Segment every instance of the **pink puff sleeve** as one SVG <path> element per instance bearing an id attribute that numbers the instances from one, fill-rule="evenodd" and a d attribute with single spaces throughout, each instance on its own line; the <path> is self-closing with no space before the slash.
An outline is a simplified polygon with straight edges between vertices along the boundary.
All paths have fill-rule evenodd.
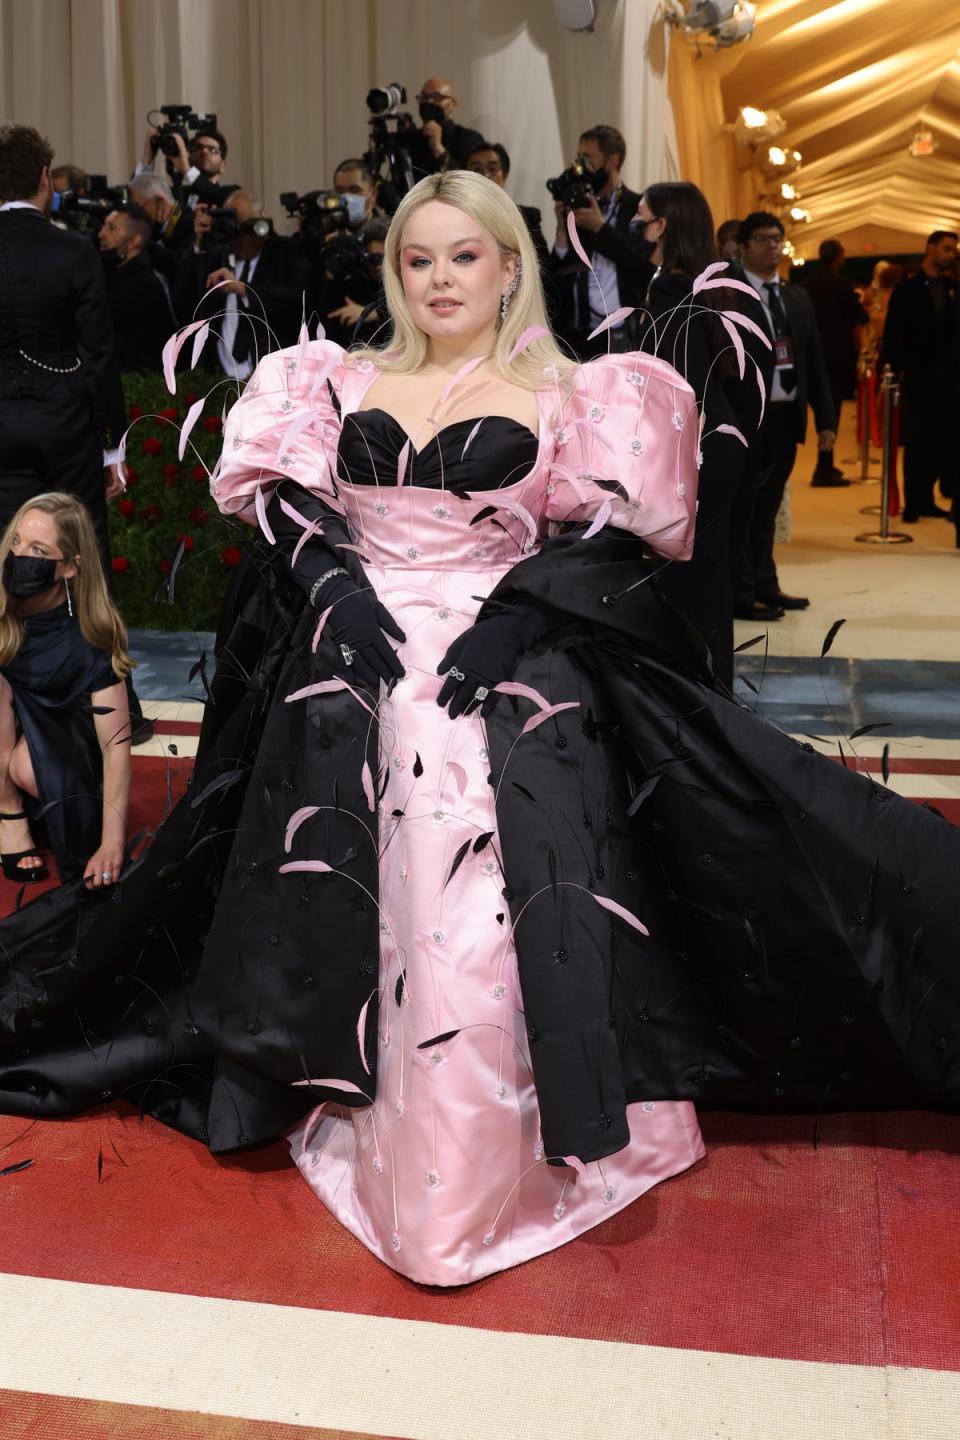
<path id="1" fill-rule="evenodd" d="M 343 349 L 331 342 L 315 340 L 269 354 L 260 363 L 225 421 L 222 455 L 211 479 L 211 493 L 220 510 L 256 524 L 256 492 L 271 488 L 281 478 L 291 478 L 309 490 L 333 500 L 337 445 L 340 432 L 340 418 L 334 395 L 339 396 L 347 366 Z"/>
<path id="2" fill-rule="evenodd" d="M 598 528 L 605 524 L 637 534 L 658 554 L 671 559 L 690 559 L 693 546 L 698 480 L 700 419 L 694 391 L 675 369 L 661 359 L 638 352 L 599 358 L 580 366 L 571 396 L 558 402 L 551 416 L 554 443 L 546 517 L 555 522 L 592 522 Z"/>

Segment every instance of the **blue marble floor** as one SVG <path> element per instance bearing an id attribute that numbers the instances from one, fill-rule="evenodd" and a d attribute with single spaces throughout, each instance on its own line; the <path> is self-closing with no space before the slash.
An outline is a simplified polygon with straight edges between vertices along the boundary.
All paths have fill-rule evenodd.
<path id="1" fill-rule="evenodd" d="M 960 738 L 960 667 L 945 661 L 902 661 L 772 656 L 764 666 L 762 656 L 755 653 L 738 657 L 736 694 L 789 733 L 846 734 L 865 725 L 883 725 L 884 735 L 924 735 L 933 738 Z M 199 677 L 191 681 L 188 674 L 204 649 L 213 672 L 213 635 L 205 632 L 189 633 L 138 630 L 130 633 L 131 650 L 138 664 L 134 681 L 142 700 L 202 700 L 203 694 Z"/>

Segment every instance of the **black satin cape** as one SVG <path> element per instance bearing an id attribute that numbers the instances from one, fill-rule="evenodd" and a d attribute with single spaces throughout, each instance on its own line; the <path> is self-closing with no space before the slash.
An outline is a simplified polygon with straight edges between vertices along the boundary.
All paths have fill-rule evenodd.
<path id="1" fill-rule="evenodd" d="M 507 758 L 529 710 L 502 699 L 487 728 L 505 874 L 503 913 L 514 922 L 525 1017 L 547 1152 L 597 1160 L 627 1143 L 625 1104 L 638 1099 L 693 1099 L 700 1107 L 769 1111 L 956 1106 L 960 1098 L 960 833 L 941 818 L 798 744 L 729 696 L 711 675 L 702 645 L 661 596 L 641 541 L 607 530 L 585 542 L 577 532 L 555 538 L 507 575 L 487 602 L 539 607 L 545 629 L 513 677 L 554 699 L 580 702 L 523 737 L 522 763 Z M 31 1116 L 62 1116 L 119 1096 L 221 1152 L 276 1137 L 325 1097 L 344 1103 L 344 1093 L 301 1083 L 310 1076 L 346 1081 L 369 1093 L 376 1080 L 375 1043 L 360 1060 L 356 1022 L 380 962 L 376 897 L 376 856 L 346 812 L 365 813 L 360 776 L 364 755 L 376 776 L 377 738 L 366 713 L 341 692 L 287 706 L 285 695 L 331 675 L 337 658 L 326 633 L 312 655 L 314 620 L 277 549 L 258 539 L 226 602 L 191 790 L 109 898 L 55 890 L 0 924 L 0 1110 Z M 328 861 L 360 885 L 325 876 L 277 873 L 284 859 L 309 858 L 295 837 L 288 857 L 283 834 L 301 805 L 326 805 Z M 293 498 L 303 514 L 322 512 L 326 538 L 336 544 L 338 520 L 299 488 Z M 614 900 L 650 930 L 648 938 L 593 897 Z"/>

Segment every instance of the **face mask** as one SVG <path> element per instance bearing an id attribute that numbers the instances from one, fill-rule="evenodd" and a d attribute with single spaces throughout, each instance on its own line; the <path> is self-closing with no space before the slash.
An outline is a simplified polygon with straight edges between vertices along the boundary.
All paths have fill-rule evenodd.
<path id="1" fill-rule="evenodd" d="M 443 111 L 440 106 L 427 102 L 421 102 L 419 105 L 419 112 L 421 120 L 425 123 L 430 121 L 434 121 L 442 126 L 445 122 L 445 116 Z"/>
<path id="2" fill-rule="evenodd" d="M 3 584 L 10 596 L 20 599 L 31 598 L 48 590 L 57 583 L 56 570 L 57 560 L 32 556 L 16 556 L 9 553 L 4 562 L 2 574 Z"/>
<path id="3" fill-rule="evenodd" d="M 346 207 L 348 223 L 351 228 L 359 226 L 366 219 L 366 208 L 367 202 L 364 196 L 347 193 L 341 197 Z"/>
<path id="4" fill-rule="evenodd" d="M 643 261 L 651 261 L 659 242 L 649 240 L 641 229 L 639 234 L 631 242 L 631 247 L 637 258 Z"/>

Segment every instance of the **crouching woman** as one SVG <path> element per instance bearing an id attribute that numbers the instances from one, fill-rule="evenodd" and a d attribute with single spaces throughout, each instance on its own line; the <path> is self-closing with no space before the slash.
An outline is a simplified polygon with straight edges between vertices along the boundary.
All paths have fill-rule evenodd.
<path id="1" fill-rule="evenodd" d="M 92 523 L 85 506 L 73 496 L 55 492 L 38 495 L 19 509 L 0 541 L 0 848 L 4 877 L 17 883 L 42 881 L 49 873 L 39 847 L 45 831 L 62 882 L 81 880 L 90 889 L 109 887 L 118 880 L 123 861 L 131 769 L 129 712 L 124 678 L 132 668 L 124 625 L 109 596 Z"/>

